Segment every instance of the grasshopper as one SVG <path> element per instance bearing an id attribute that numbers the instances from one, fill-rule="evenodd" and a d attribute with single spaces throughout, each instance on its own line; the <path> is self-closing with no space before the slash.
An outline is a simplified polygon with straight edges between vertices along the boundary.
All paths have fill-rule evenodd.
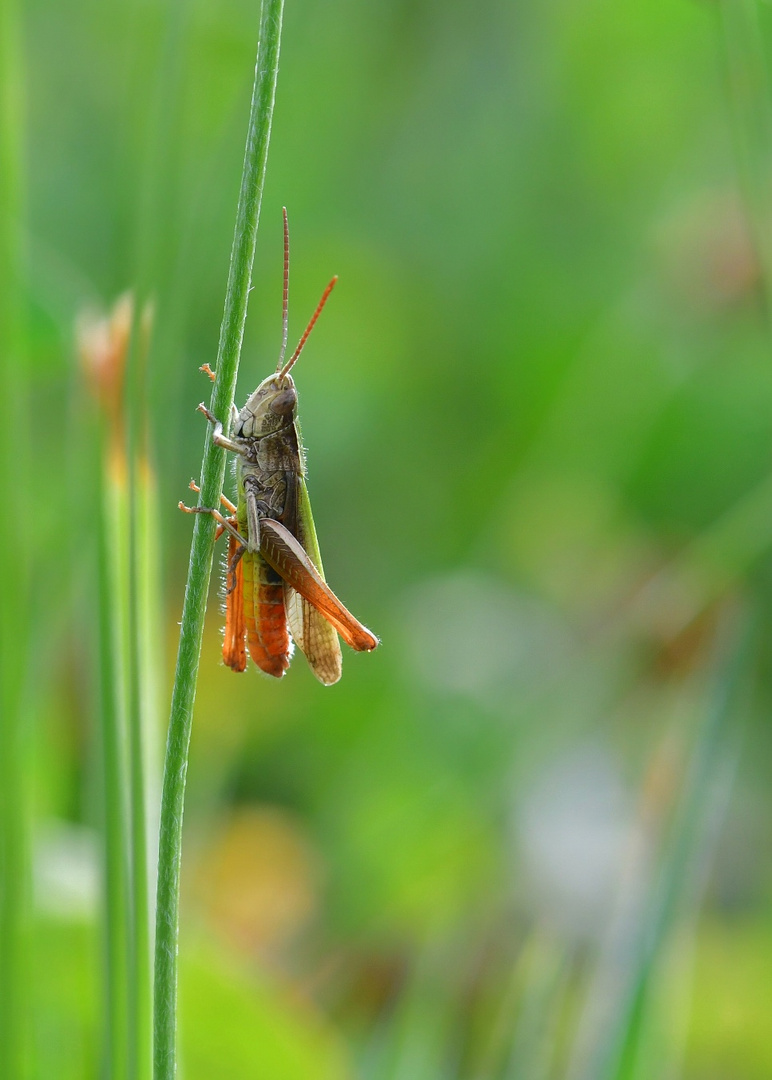
<path id="1" fill-rule="evenodd" d="M 282 344 L 276 370 L 260 383 L 239 412 L 233 405 L 229 435 L 203 403 L 197 407 L 213 426 L 213 442 L 236 456 L 237 505 L 221 496 L 221 503 L 231 516 L 225 517 L 216 508 L 179 506 L 187 513 L 211 513 L 218 522 L 217 536 L 228 533 L 229 543 L 226 579 L 226 621 L 222 661 L 235 672 L 247 669 L 246 651 L 261 670 L 279 679 L 287 672 L 295 643 L 305 655 L 315 676 L 326 686 L 341 679 L 342 659 L 338 634 L 356 651 L 372 651 L 380 641 L 348 611 L 326 583 L 306 483 L 306 465 L 297 422 L 297 393 L 291 372 L 338 278 L 330 281 L 295 351 L 285 363 L 288 334 L 289 238 L 287 214 L 284 208 L 284 262 Z M 206 364 L 202 369 L 213 381 L 216 375 Z"/>

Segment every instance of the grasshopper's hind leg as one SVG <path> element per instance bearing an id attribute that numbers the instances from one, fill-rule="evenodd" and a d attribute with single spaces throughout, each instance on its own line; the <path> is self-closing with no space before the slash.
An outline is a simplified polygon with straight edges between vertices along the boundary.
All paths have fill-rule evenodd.
<path id="1" fill-rule="evenodd" d="M 281 522 L 267 518 L 262 525 L 260 554 L 285 582 L 318 611 L 334 628 L 352 649 L 359 651 L 372 651 L 379 643 L 379 639 L 352 615 L 327 585 L 303 547 Z"/>

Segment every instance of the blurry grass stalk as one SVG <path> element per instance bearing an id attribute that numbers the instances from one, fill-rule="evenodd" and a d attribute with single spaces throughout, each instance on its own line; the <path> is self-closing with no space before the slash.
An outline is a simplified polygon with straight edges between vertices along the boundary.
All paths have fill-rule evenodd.
<path id="1" fill-rule="evenodd" d="M 128 530 L 129 519 L 127 479 L 124 460 L 108 452 L 103 454 L 100 497 L 99 538 L 100 555 L 99 622 L 101 690 L 100 717 L 104 830 L 105 918 L 107 977 L 106 1054 L 110 1079 L 128 1077 L 129 1039 L 129 957 L 131 949 L 129 803 L 126 680 L 128 673 L 128 596 L 125 587 L 128 571 Z M 102 445 L 110 441 L 109 432 L 103 431 Z"/>
<path id="2" fill-rule="evenodd" d="M 772 542 L 769 526 L 772 515 L 772 476 L 767 476 L 742 496 L 689 543 L 639 590 L 624 618 L 667 637 L 675 637 L 703 612 L 724 598 L 739 586 L 744 578 L 770 549 Z"/>
<path id="3" fill-rule="evenodd" d="M 124 373 L 132 322 L 132 299 L 127 294 L 118 301 L 109 317 L 83 316 L 78 326 L 78 345 L 84 374 L 97 406 L 99 433 L 99 621 L 101 785 L 103 797 L 105 896 L 106 1015 L 105 1048 L 106 1068 L 110 1080 L 133 1076 L 131 1065 L 135 1035 L 131 1000 L 135 986 L 135 932 L 133 920 L 131 823 L 133 806 L 129 725 L 130 635 L 130 540 L 131 519 L 124 423 Z"/>
<path id="4" fill-rule="evenodd" d="M 455 1024 L 455 1011 L 449 988 L 453 985 L 448 973 L 449 959 L 437 943 L 429 941 L 416 959 L 411 973 L 393 1007 L 366 1046 L 359 1072 L 367 1080 L 441 1080 L 446 1076 L 456 1074 L 456 1058 L 460 1045 Z"/>
<path id="5" fill-rule="evenodd" d="M 544 1080 L 553 1073 L 556 1047 L 560 1044 L 560 1023 L 564 1013 L 569 967 L 569 955 L 556 955 L 548 940 L 534 934 L 525 958 L 526 976 L 513 1026 L 514 1032 L 508 1051 L 504 1067 L 498 1075 L 503 1080 L 518 1080 L 521 1076 L 531 1080 Z"/>
<path id="6" fill-rule="evenodd" d="M 127 678 L 126 695 L 129 765 L 130 810 L 129 819 L 131 863 L 130 896 L 132 947 L 129 956 L 129 1074 L 133 1080 L 149 1080 L 152 1070 L 152 991 L 148 849 L 148 806 L 147 777 L 156 774 L 152 764 L 158 716 L 157 697 L 159 678 L 160 561 L 154 527 L 157 522 L 154 477 L 150 459 L 147 401 L 147 362 L 152 312 L 147 303 L 140 312 L 135 305 L 130 315 L 129 367 L 125 396 L 128 524 L 126 535 L 128 554 L 126 569 L 127 599 Z"/>
<path id="7" fill-rule="evenodd" d="M 474 1080 L 517 1080 L 523 1076 L 531 1080 L 544 1080 L 555 1072 L 556 1049 L 561 1043 L 559 1026 L 564 1014 L 571 957 L 570 951 L 556 944 L 552 934 L 537 927 L 524 941 L 516 957 L 509 960 L 509 976 L 503 986 L 497 986 L 497 1001 L 484 1000 L 482 1010 L 486 1018 L 484 1033 L 471 1074 Z"/>
<path id="8" fill-rule="evenodd" d="M 133 279 L 136 283 L 137 302 L 134 309 L 125 392 L 126 438 L 130 516 L 129 599 L 130 655 L 128 702 L 130 753 L 132 879 L 131 893 L 134 939 L 130 977 L 131 1075 L 138 1080 L 149 1080 L 153 1070 L 152 1029 L 151 895 L 155 896 L 160 791 L 156 741 L 160 725 L 159 696 L 162 644 L 159 638 L 161 619 L 160 545 L 155 476 L 152 464 L 148 400 L 151 315 L 158 296 L 165 305 L 173 275 L 174 227 L 179 211 L 174 189 L 183 127 L 181 115 L 186 33 L 191 7 L 182 0 L 167 0 L 162 4 L 163 30 L 149 66 L 140 59 L 148 53 L 143 22 L 134 10 L 131 28 L 134 61 L 129 68 L 127 131 L 131 131 L 129 163 L 138 162 Z M 170 311 L 164 305 L 161 322 L 168 327 Z"/>
<path id="9" fill-rule="evenodd" d="M 126 438 L 126 358 L 141 368 L 149 331 L 148 312 L 136 323 L 132 298 L 127 294 L 117 302 L 109 318 L 83 317 L 78 328 L 78 341 L 84 373 L 99 409 L 99 548 L 100 721 L 105 855 L 105 890 L 107 989 L 105 1049 L 110 1076 L 146 1080 L 151 1070 L 151 999 L 146 774 L 157 695 L 158 560 L 151 531 L 155 515 L 155 488 L 145 443 L 132 443 Z M 131 331 L 139 324 L 141 341 L 130 351 Z M 131 478 L 137 477 L 136 491 L 132 491 Z"/>
<path id="10" fill-rule="evenodd" d="M 193 707 L 214 548 L 215 521 L 208 514 L 193 517 L 193 536 L 184 602 L 164 768 L 160 826 L 156 918 L 154 1002 L 154 1080 L 172 1080 L 176 1071 L 177 956 L 179 929 L 179 895 L 184 797 Z M 283 0 L 263 0 L 254 84 L 242 179 L 216 366 L 217 375 L 209 407 L 227 429 L 234 396 L 250 286 L 278 72 Z M 200 484 L 200 506 L 218 506 L 224 480 L 226 453 L 214 444 L 207 424 Z"/>
<path id="11" fill-rule="evenodd" d="M 720 629 L 715 668 L 705 707 L 705 717 L 699 730 L 656 872 L 633 882 L 611 928 L 589 987 L 567 1075 L 570 1080 L 614 1080 L 631 1075 L 635 1066 L 647 996 L 660 963 L 663 947 L 684 922 L 697 916 L 706 871 L 724 816 L 736 767 L 738 743 L 737 710 L 743 708 L 749 667 L 753 651 L 753 637 L 747 625 L 738 627 L 732 611 Z M 658 808 L 644 804 L 639 832 L 652 830 L 647 821 Z"/>
<path id="12" fill-rule="evenodd" d="M 734 122 L 733 129 L 741 181 L 752 235 L 762 273 L 768 320 L 772 320 L 772 95 L 757 0 L 721 0 L 720 11 L 727 62 L 728 87 Z"/>
<path id="13" fill-rule="evenodd" d="M 133 530 L 134 630 L 136 683 L 134 737 L 132 747 L 132 801 L 133 905 L 135 913 L 136 969 L 136 1080 L 144 1080 L 152 1075 L 152 956 L 150 911 L 155 891 L 155 877 L 150 878 L 150 867 L 154 869 L 157 861 L 158 806 L 160 794 L 157 742 L 159 711 L 160 670 L 163 647 L 159 632 L 162 622 L 161 587 L 156 480 L 145 438 L 139 452 L 133 492 Z"/>
<path id="14" fill-rule="evenodd" d="M 25 419 L 30 415 L 29 371 L 25 338 L 23 226 L 25 212 L 23 192 L 24 104 L 23 56 L 20 7 L 14 0 L 0 2 L 0 354 L 3 364 L 3 422 L 0 426 L 0 499 L 9 514 L 15 506 L 13 556 L 0 561 L 0 979 L 0 1075 L 6 1080 L 17 1080 L 29 1074 L 28 1043 L 28 949 L 26 945 L 30 891 L 29 819 L 30 815 L 30 680 L 34 614 L 30 609 L 31 531 L 28 524 L 33 508 L 25 505 L 27 459 Z"/>

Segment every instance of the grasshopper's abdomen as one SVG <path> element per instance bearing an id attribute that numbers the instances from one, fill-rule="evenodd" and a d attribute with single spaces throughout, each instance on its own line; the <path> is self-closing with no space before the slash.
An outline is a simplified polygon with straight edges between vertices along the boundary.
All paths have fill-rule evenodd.
<path id="1" fill-rule="evenodd" d="M 281 578 L 258 553 L 246 551 L 242 560 L 244 612 L 249 653 L 256 665 L 266 673 L 278 678 L 282 677 L 289 667 L 292 648 L 288 631 L 284 603 L 284 590 Z"/>

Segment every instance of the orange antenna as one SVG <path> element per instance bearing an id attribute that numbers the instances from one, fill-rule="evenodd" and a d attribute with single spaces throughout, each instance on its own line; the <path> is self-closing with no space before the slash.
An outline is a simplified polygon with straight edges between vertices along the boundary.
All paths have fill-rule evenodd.
<path id="1" fill-rule="evenodd" d="M 317 307 L 297 347 L 287 363 L 281 370 L 279 377 L 280 381 L 284 379 L 298 358 L 326 302 L 338 279 L 336 274 L 331 280 L 324 291 Z"/>
<path id="2" fill-rule="evenodd" d="M 276 371 L 280 371 L 284 362 L 288 338 L 288 300 L 289 278 L 289 237 L 288 220 L 286 207 L 283 207 L 284 249 L 283 303 L 282 312 L 282 343 Z"/>

